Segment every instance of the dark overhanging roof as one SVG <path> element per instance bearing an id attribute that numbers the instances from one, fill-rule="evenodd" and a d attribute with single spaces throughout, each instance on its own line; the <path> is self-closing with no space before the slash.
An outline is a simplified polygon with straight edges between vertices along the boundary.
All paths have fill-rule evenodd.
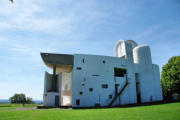
<path id="1" fill-rule="evenodd" d="M 73 66 L 74 62 L 74 56 L 69 54 L 61 54 L 47 53 L 41 53 L 41 56 L 45 64 L 50 67 L 57 66 Z"/>

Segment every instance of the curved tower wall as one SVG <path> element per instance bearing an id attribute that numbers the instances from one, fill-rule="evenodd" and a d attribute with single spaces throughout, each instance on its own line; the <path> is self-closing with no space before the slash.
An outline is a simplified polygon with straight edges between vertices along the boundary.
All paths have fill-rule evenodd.
<path id="1" fill-rule="evenodd" d="M 119 40 L 116 44 L 115 49 L 114 53 L 115 51 L 115 55 L 116 57 L 125 58 L 126 54 L 125 45 L 125 41 L 123 40 Z"/>
<path id="2" fill-rule="evenodd" d="M 115 48 L 115 56 L 118 57 L 123 58 L 121 59 L 126 59 L 126 63 L 127 77 L 129 84 L 127 88 L 126 88 L 121 96 L 123 98 L 129 98 L 125 100 L 127 102 L 124 104 L 135 103 L 136 103 L 136 87 L 134 71 L 134 70 L 133 53 L 133 51 L 132 53 L 133 48 L 137 46 L 137 43 L 132 40 L 119 40 L 116 45 Z"/>
<path id="3" fill-rule="evenodd" d="M 162 101 L 163 99 L 162 92 L 162 88 L 160 79 L 160 75 L 159 66 L 155 64 L 151 65 L 153 66 L 153 71 L 154 81 L 155 85 L 154 83 L 156 93 L 155 91 L 156 98 L 156 101 Z"/>
<path id="4" fill-rule="evenodd" d="M 45 72 L 44 85 L 44 92 L 47 92 L 51 90 L 51 85 L 52 87 L 51 83 L 52 85 L 51 81 L 52 75 L 47 72 Z"/>
<path id="5" fill-rule="evenodd" d="M 131 40 L 126 40 L 128 41 L 123 40 L 119 40 L 116 45 L 115 48 L 115 55 L 116 57 L 125 58 L 129 60 L 133 60 L 133 52 L 132 54 L 133 47 L 134 49 L 137 45 L 137 43 L 135 41 Z M 134 62 L 132 61 L 131 61 L 132 63 Z"/>
<path id="6" fill-rule="evenodd" d="M 137 66 L 139 77 L 139 82 L 141 97 L 141 101 L 144 102 L 150 102 L 155 101 L 155 97 L 154 82 L 153 73 L 152 62 L 150 48 L 148 45 L 141 45 L 143 46 L 138 46 L 133 49 L 133 53 L 134 63 L 138 65 Z"/>

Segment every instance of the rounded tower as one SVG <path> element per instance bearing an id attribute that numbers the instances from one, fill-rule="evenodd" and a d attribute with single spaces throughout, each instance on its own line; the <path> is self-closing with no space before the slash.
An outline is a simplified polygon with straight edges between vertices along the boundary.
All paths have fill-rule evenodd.
<path id="1" fill-rule="evenodd" d="M 154 82 L 153 73 L 152 62 L 150 48 L 148 45 L 140 45 L 142 46 L 138 46 L 133 49 L 133 56 L 134 62 L 136 65 L 136 67 L 137 71 L 136 71 L 139 75 L 138 74 L 139 78 L 139 82 L 141 97 L 142 102 L 151 102 L 155 100 L 155 95 Z"/>

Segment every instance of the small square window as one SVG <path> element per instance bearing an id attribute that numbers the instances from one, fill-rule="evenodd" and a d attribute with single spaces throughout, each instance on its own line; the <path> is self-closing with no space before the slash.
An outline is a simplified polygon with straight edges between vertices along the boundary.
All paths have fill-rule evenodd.
<path id="1" fill-rule="evenodd" d="M 81 91 L 78 93 L 81 95 L 84 93 Z"/>
<path id="2" fill-rule="evenodd" d="M 93 90 L 93 88 L 89 88 L 89 91 L 92 92 Z"/>
<path id="3" fill-rule="evenodd" d="M 76 99 L 76 105 L 80 105 L 80 100 L 78 99 Z"/>
<path id="4" fill-rule="evenodd" d="M 112 95 L 109 95 L 109 98 L 112 99 Z"/>
<path id="5" fill-rule="evenodd" d="M 108 88 L 108 85 L 106 84 L 102 84 L 102 88 Z"/>
<path id="6" fill-rule="evenodd" d="M 75 68 L 78 70 L 79 70 L 83 69 L 80 67 Z"/>
<path id="7" fill-rule="evenodd" d="M 85 84 L 82 84 L 83 87 Z"/>
<path id="8" fill-rule="evenodd" d="M 102 61 L 104 65 L 106 62 L 105 60 Z"/>

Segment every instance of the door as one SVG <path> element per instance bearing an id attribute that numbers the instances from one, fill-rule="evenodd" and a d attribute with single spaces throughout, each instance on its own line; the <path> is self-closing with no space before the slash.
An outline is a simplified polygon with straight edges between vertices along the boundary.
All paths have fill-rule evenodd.
<path id="1" fill-rule="evenodd" d="M 115 97 L 118 93 L 118 88 L 119 84 L 115 84 Z"/>
<path id="2" fill-rule="evenodd" d="M 55 96 L 55 106 L 59 106 L 59 96 Z"/>

